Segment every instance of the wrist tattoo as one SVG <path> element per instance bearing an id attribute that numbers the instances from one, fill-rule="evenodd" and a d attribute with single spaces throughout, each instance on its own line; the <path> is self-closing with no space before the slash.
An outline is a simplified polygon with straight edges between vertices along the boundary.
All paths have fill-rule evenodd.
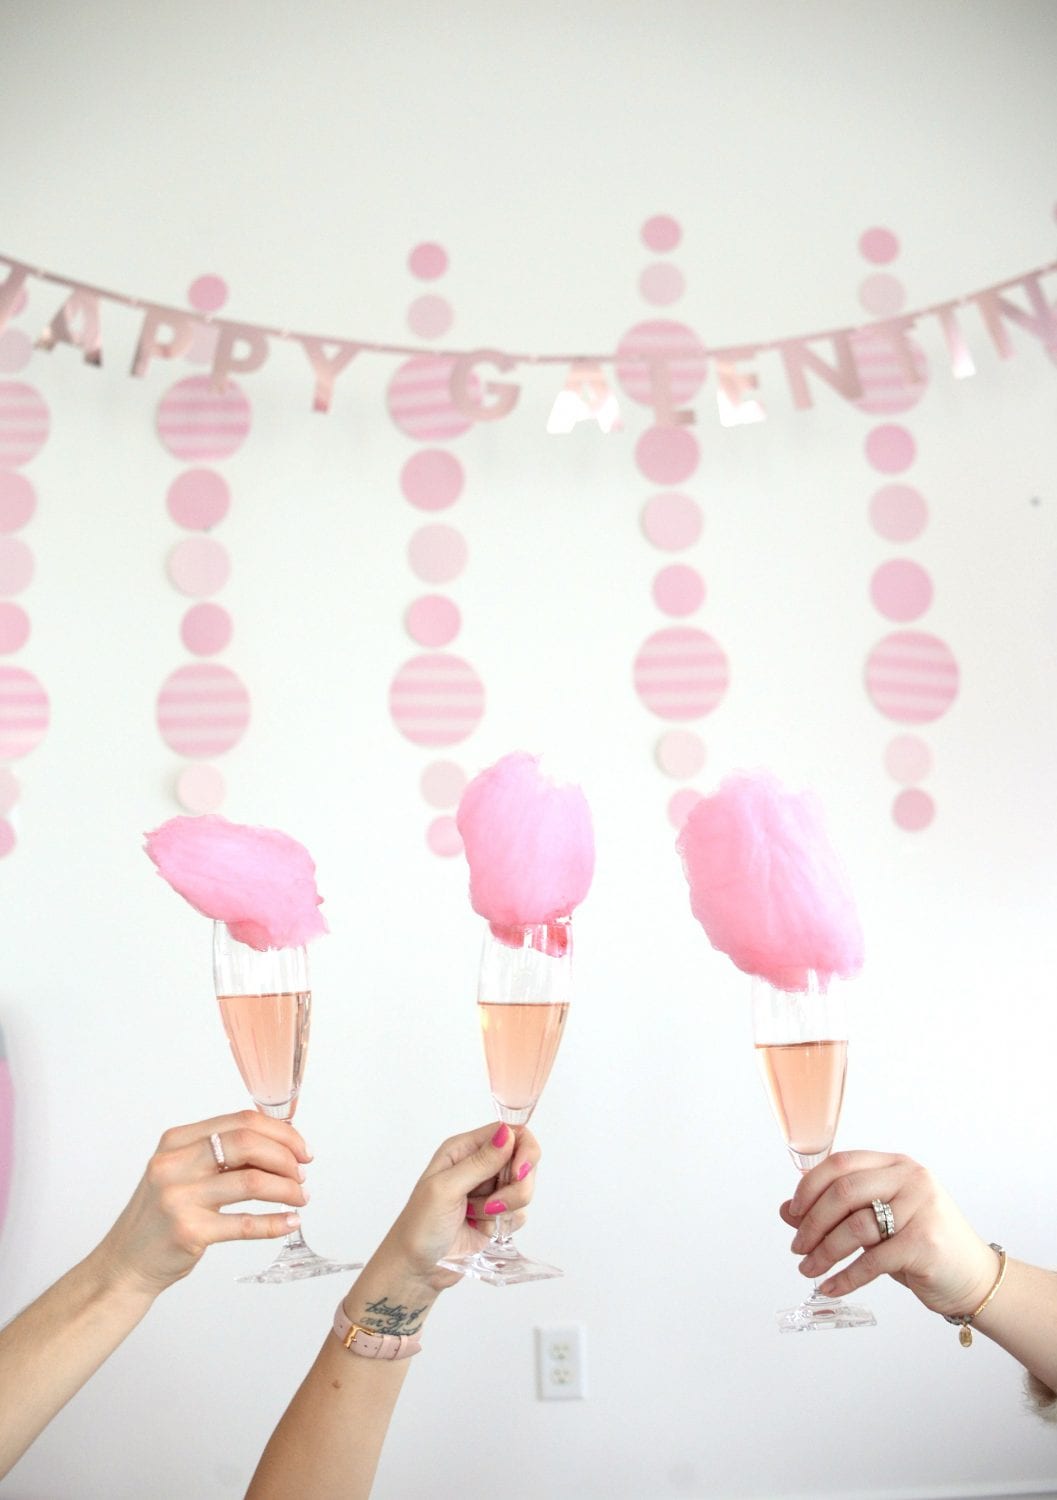
<path id="1" fill-rule="evenodd" d="M 413 1336 L 421 1330 L 426 1305 L 410 1309 L 403 1304 L 391 1305 L 385 1296 L 379 1299 L 365 1304 L 365 1315 L 360 1321 L 363 1326 L 383 1334 Z"/>

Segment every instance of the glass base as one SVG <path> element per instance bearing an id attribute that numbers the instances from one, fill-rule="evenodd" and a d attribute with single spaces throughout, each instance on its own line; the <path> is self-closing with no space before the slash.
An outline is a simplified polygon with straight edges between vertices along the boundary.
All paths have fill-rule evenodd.
<path id="1" fill-rule="evenodd" d="M 279 1284 L 303 1280 L 319 1276 L 362 1269 L 363 1262 L 340 1262 L 319 1256 L 302 1241 L 299 1245 L 284 1245 L 274 1260 L 260 1272 L 236 1277 L 238 1283 Z"/>
<path id="2" fill-rule="evenodd" d="M 775 1315 L 781 1332 L 812 1331 L 818 1329 L 867 1327 L 876 1325 L 876 1318 L 867 1307 L 814 1293 L 797 1307 L 781 1310 Z"/>
<path id="3" fill-rule="evenodd" d="M 499 1286 L 560 1277 L 564 1275 L 563 1270 L 523 1255 L 512 1242 L 507 1244 L 494 1241 L 474 1253 L 439 1261 L 440 1266 L 460 1273 L 465 1277 L 484 1281 Z"/>

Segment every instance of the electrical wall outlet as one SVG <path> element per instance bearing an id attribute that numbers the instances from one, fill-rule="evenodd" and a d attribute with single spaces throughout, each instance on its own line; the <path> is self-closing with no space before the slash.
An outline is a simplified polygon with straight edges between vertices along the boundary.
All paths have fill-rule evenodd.
<path id="1" fill-rule="evenodd" d="M 543 1326 L 536 1329 L 537 1390 L 539 1399 L 546 1400 L 582 1399 L 586 1396 L 585 1331 L 581 1325 Z"/>

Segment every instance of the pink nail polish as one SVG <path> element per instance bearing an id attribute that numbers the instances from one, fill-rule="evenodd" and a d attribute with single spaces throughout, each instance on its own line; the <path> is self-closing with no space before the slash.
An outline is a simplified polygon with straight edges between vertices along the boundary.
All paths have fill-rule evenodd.
<path id="1" fill-rule="evenodd" d="M 491 1199 L 485 1204 L 484 1213 L 489 1216 L 501 1214 L 506 1212 L 507 1206 L 503 1200 L 499 1199 Z"/>
<path id="2" fill-rule="evenodd" d="M 492 1138 L 491 1143 L 494 1147 L 499 1148 L 506 1144 L 509 1133 L 507 1124 L 502 1123 Z"/>
<path id="3" fill-rule="evenodd" d="M 517 1180 L 521 1181 L 532 1171 L 532 1165 L 531 1161 L 526 1161 L 520 1167 L 517 1174 Z"/>

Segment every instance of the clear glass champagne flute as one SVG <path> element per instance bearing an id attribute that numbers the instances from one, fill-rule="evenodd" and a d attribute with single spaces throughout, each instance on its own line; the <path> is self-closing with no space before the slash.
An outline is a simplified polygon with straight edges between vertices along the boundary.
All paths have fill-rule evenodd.
<path id="1" fill-rule="evenodd" d="M 832 978 L 825 984 L 813 970 L 794 977 L 803 987 L 784 990 L 756 977 L 752 981 L 753 1032 L 757 1059 L 776 1119 L 796 1168 L 803 1174 L 826 1159 L 832 1147 L 843 1101 L 846 1074 L 848 1033 L 843 981 Z M 819 1294 L 817 1283 L 811 1295 L 798 1305 L 776 1313 L 782 1332 L 875 1325 L 876 1319 L 867 1307 Z"/>
<path id="2" fill-rule="evenodd" d="M 299 1099 L 309 1037 L 311 1002 L 307 953 L 304 946 L 260 951 L 234 939 L 224 923 L 216 920 L 213 930 L 213 959 L 215 988 L 223 1023 L 240 1074 L 258 1110 L 273 1118 L 291 1123 Z M 299 1226 L 286 1236 L 275 1259 L 260 1272 L 237 1277 L 240 1282 L 283 1283 L 359 1268 L 363 1263 L 337 1262 L 318 1255 L 306 1244 Z"/>
<path id="3" fill-rule="evenodd" d="M 572 930 L 568 917 L 548 924 L 486 929 L 480 961 L 477 1004 L 491 1093 L 501 1120 L 514 1127 L 529 1121 L 550 1073 L 564 1029 L 570 1002 Z M 490 1243 L 473 1253 L 441 1261 L 443 1266 L 498 1286 L 562 1276 L 560 1269 L 525 1256 L 514 1243 L 506 1214 L 496 1218 Z M 510 1181 L 510 1162 L 496 1184 L 497 1193 Z"/>

